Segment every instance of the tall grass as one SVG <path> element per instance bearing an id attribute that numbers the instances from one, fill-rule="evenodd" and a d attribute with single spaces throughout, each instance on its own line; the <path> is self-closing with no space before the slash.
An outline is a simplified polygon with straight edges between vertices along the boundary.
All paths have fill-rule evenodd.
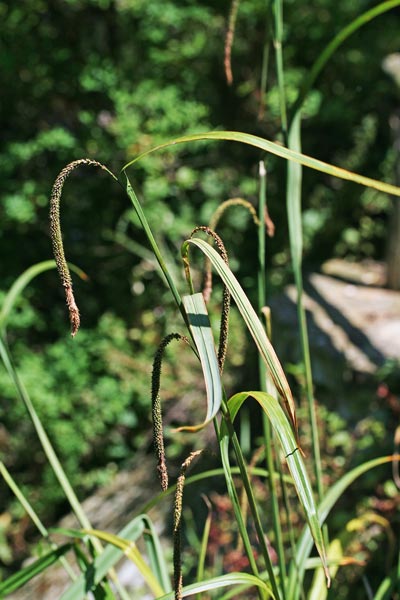
<path id="1" fill-rule="evenodd" d="M 192 596 L 206 597 L 218 590 L 219 598 L 239 597 L 250 589 L 253 597 L 292 600 L 302 597 L 325 598 L 333 576 L 341 565 L 355 560 L 338 552 L 338 539 L 327 544 L 322 527 L 336 502 L 356 479 L 369 470 L 398 459 L 396 455 L 378 458 L 360 465 L 345 475 L 327 491 L 322 484 L 322 471 L 306 319 L 303 305 L 301 205 L 302 166 L 398 196 L 400 188 L 328 164 L 301 153 L 301 106 L 321 69 L 332 54 L 349 35 L 378 15 L 400 3 L 386 1 L 357 19 L 336 36 L 311 71 L 291 112 L 286 106 L 282 38 L 283 8 L 280 0 L 273 1 L 276 66 L 279 84 L 283 145 L 242 132 L 217 131 L 182 137 L 147 151 L 125 165 L 118 176 L 96 161 L 81 159 L 66 166 L 56 178 L 51 199 L 50 221 L 55 260 L 34 266 L 19 278 L 6 297 L 0 316 L 0 355 L 35 428 L 39 439 L 68 502 L 78 519 L 81 529 L 57 531 L 68 540 L 60 546 L 51 541 L 46 555 L 0 584 L 0 597 L 8 595 L 60 560 L 74 580 L 62 596 L 62 600 L 79 600 L 91 592 L 95 598 L 130 598 L 129 593 L 120 585 L 113 569 L 125 554 L 140 571 L 152 597 L 162 600 Z M 181 318 L 182 332 L 171 334 L 163 343 L 154 360 L 152 393 L 155 442 L 162 491 L 116 535 L 93 529 L 69 482 L 26 389 L 15 368 L 7 342 L 7 320 L 16 299 L 35 276 L 57 266 L 65 293 L 73 337 L 79 331 L 79 311 L 74 294 L 70 269 L 65 256 L 60 225 L 60 204 L 63 185 L 75 168 L 99 166 L 123 189 L 136 212 L 150 249 L 158 263 Z M 258 218 L 254 218 L 258 236 L 258 307 L 254 309 L 240 283 L 230 268 L 223 242 L 215 231 L 221 212 L 215 217 L 210 227 L 200 224 L 182 244 L 181 257 L 186 281 L 176 281 L 174 272 L 169 268 L 128 173 L 141 158 L 178 144 L 191 144 L 201 140 L 210 142 L 222 140 L 250 145 L 263 153 L 275 155 L 287 160 L 287 201 L 292 265 L 298 296 L 298 317 L 312 441 L 314 478 L 309 477 L 310 460 L 305 458 L 299 442 L 297 408 L 287 378 L 274 349 L 267 307 L 265 260 L 266 244 L 266 225 L 273 228 L 267 214 L 267 181 L 264 161 L 260 165 L 260 188 Z M 194 437 L 206 426 L 213 426 L 219 451 L 220 469 L 191 476 L 192 462 L 201 452 L 191 453 L 183 463 L 177 482 L 170 483 L 163 434 L 161 398 L 161 371 L 164 349 L 172 339 L 184 339 L 201 364 L 206 395 L 206 409 L 203 421 L 180 427 Z M 185 554 L 181 540 L 183 524 L 184 489 L 201 477 L 210 487 L 215 474 L 224 478 L 234 517 L 234 527 L 248 564 L 248 572 L 210 573 L 204 567 L 211 516 L 207 517 L 201 544 L 199 567 L 193 581 L 185 582 Z M 239 391 L 228 399 L 224 385 L 224 359 L 226 352 L 229 307 L 232 298 L 258 351 L 260 380 L 259 389 Z M 196 292 L 192 270 L 193 251 L 202 253 L 222 282 L 225 289 L 220 318 L 222 324 L 216 342 L 203 294 Z M 255 401 L 262 413 L 266 470 L 247 463 L 235 426 L 235 419 L 245 406 Z M 147 513 L 150 506 L 166 501 L 174 493 L 173 564 L 167 562 L 156 529 Z M 51 540 L 51 534 L 40 525 L 33 507 L 7 471 L 0 465 L 2 475 L 38 528 L 42 536 Z M 266 479 L 272 515 L 270 527 L 257 495 L 253 479 L 254 473 Z M 396 584 L 397 571 L 384 578 L 376 598 L 387 598 Z M 303 524 L 296 540 L 292 526 L 291 511 L 302 512 Z M 230 59 L 238 2 L 232 4 L 229 46 L 226 56 Z M 76 563 L 79 575 L 73 575 L 67 559 Z M 223 209 L 239 204 L 246 208 L 246 201 L 231 201 Z M 146 550 L 141 551 L 135 542 L 143 536 Z M 306 577 L 306 569 L 316 571 L 311 584 Z M 246 502 L 240 500 L 237 476 Z M 313 547 L 319 555 L 317 563 L 312 557 Z"/>

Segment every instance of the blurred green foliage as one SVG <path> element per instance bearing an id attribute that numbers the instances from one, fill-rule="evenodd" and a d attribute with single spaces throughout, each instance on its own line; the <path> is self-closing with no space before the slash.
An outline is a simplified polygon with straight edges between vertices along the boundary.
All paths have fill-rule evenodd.
<path id="1" fill-rule="evenodd" d="M 232 56 L 234 84 L 228 88 L 223 73 L 224 38 L 230 1 L 186 0 L 33 0 L 16 3 L 0 0 L 0 74 L 1 80 L 0 201 L 0 283 L 3 294 L 26 267 L 51 256 L 47 211 L 51 185 L 64 164 L 84 156 L 104 162 L 116 172 L 130 158 L 158 143 L 188 133 L 217 128 L 241 130 L 273 139 L 280 139 L 276 70 L 270 59 L 266 92 L 260 89 L 263 46 L 272 43 L 271 17 L 265 0 L 250 0 L 240 4 Z M 68 258 L 89 273 L 89 283 L 75 282 L 84 327 L 75 340 L 69 340 L 66 308 L 55 273 L 47 273 L 31 285 L 20 302 L 9 325 L 9 341 L 16 365 L 73 484 L 84 494 L 118 463 L 129 457 L 143 439 L 142 428 L 149 420 L 149 384 L 151 357 L 171 317 L 165 289 L 123 194 L 103 173 L 80 168 L 66 183 L 62 201 L 62 224 Z M 389 119 L 399 103 L 395 82 L 381 69 L 384 57 L 398 50 L 399 9 L 394 9 L 349 39 L 322 73 L 304 108 L 303 152 L 377 178 L 392 180 L 394 158 Z M 257 202 L 257 164 L 260 157 L 253 150 L 232 144 L 198 144 L 152 155 L 135 167 L 132 176 L 164 252 L 171 262 L 176 261 L 181 240 L 197 225 L 206 223 L 217 206 L 228 197 L 242 196 Z M 304 237 L 307 269 L 334 255 L 357 259 L 368 257 L 383 259 L 390 201 L 384 194 L 309 172 L 304 172 Z M 285 0 L 284 54 L 287 98 L 292 104 L 305 74 L 335 33 L 370 5 L 368 1 Z M 51 518 L 57 511 L 60 494 L 6 374 L 0 370 L 0 456 L 34 499 L 35 506 Z M 267 247 L 270 284 L 280 286 L 290 275 L 284 192 L 285 164 L 268 156 L 268 203 L 277 234 Z M 256 237 L 248 218 L 233 210 L 221 221 L 221 233 L 232 256 L 232 265 L 249 288 L 255 280 Z M 36 469 L 27 468 L 33 459 Z"/>

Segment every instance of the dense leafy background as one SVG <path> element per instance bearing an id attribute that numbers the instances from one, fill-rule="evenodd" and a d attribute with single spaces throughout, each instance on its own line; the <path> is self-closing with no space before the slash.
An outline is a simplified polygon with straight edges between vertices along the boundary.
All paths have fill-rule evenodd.
<path id="1" fill-rule="evenodd" d="M 0 202 L 0 285 L 3 294 L 26 267 L 51 256 L 47 212 L 52 181 L 65 164 L 79 157 L 96 158 L 117 172 L 124 163 L 150 146 L 183 134 L 218 128 L 240 130 L 280 140 L 278 96 L 271 44 L 271 14 L 265 0 L 251 0 L 240 4 L 232 56 L 234 84 L 227 87 L 223 70 L 224 39 L 230 2 L 147 0 L 32 0 L 16 3 L 0 1 L 0 75 L 1 79 Z M 68 338 L 68 324 L 62 292 L 54 271 L 41 276 L 25 293 L 10 324 L 8 338 L 16 363 L 70 477 L 82 496 L 104 479 L 144 440 L 141 432 L 149 423 L 149 382 L 151 357 L 171 315 L 165 289 L 124 195 L 109 177 L 93 169 L 80 169 L 67 182 L 62 201 L 62 222 L 68 258 L 89 273 L 89 282 L 75 284 L 83 318 L 83 329 L 74 342 Z M 335 56 L 320 77 L 306 105 L 303 129 L 303 149 L 306 153 L 376 178 L 391 180 L 395 161 L 389 119 L 398 106 L 398 87 L 382 68 L 384 56 L 398 50 L 399 9 L 394 9 L 352 37 Z M 132 177 L 165 253 L 175 262 L 180 243 L 196 224 L 205 224 L 218 204 L 229 197 L 242 196 L 256 203 L 258 153 L 240 146 L 220 143 L 186 147 L 152 156 L 136 166 Z M 390 200 L 383 194 L 307 172 L 304 177 L 304 226 L 307 269 L 331 256 L 383 258 Z M 284 4 L 284 54 L 288 102 L 293 104 L 304 75 L 334 34 L 357 14 L 371 6 L 371 1 L 287 0 Z M 32 430 L 4 372 L 0 370 L 0 456 L 36 502 L 37 509 L 50 521 L 61 510 L 60 496 Z M 269 280 L 273 289 L 290 279 L 283 161 L 267 158 L 270 212 L 278 230 L 268 245 Z M 220 230 L 233 257 L 233 266 L 249 289 L 255 280 L 255 238 L 250 221 L 239 208 L 224 217 Z M 267 94 L 259 92 L 264 43 L 270 46 Z M 4 545 L 3 562 L 12 561 Z M 233 362 L 240 366 L 243 358 L 235 355 Z"/>

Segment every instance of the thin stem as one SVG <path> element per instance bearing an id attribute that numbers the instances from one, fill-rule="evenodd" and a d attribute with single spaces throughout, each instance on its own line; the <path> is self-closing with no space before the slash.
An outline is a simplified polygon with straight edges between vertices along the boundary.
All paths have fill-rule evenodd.
<path id="1" fill-rule="evenodd" d="M 301 198 L 302 194 L 302 169 L 301 165 L 289 163 L 288 166 L 286 200 L 287 204 L 289 233 L 292 265 L 297 293 L 297 309 L 302 357 L 305 373 L 305 388 L 311 429 L 313 458 L 318 500 L 322 499 L 323 490 L 322 479 L 322 472 L 316 414 L 316 409 L 314 396 L 310 353 L 306 317 L 303 301 L 303 283 L 302 270 L 303 240 Z M 299 113 L 291 126 L 288 142 L 290 148 L 301 151 L 301 118 Z"/>
<path id="2" fill-rule="evenodd" d="M 288 181 L 287 198 L 289 218 L 289 232 L 296 285 L 298 294 L 297 305 L 300 330 L 302 353 L 306 377 L 306 390 L 312 434 L 312 442 L 315 474 L 317 485 L 318 499 L 322 499 L 322 473 L 317 425 L 315 404 L 314 400 L 310 354 L 305 313 L 302 300 L 303 288 L 301 268 L 302 254 L 301 207 L 301 165 L 288 164 Z M 293 148 L 289 140 L 293 137 L 294 149 L 301 152 L 300 114 L 292 124 L 290 136 L 288 136 L 282 53 L 282 35 L 283 29 L 282 6 L 281 0 L 274 0 L 275 28 L 275 42 L 278 80 L 280 100 L 281 120 L 285 143 L 288 147 Z M 293 187 L 295 187 L 295 194 L 293 194 Z M 291 173 L 293 178 L 291 182 Z"/>
<path id="3" fill-rule="evenodd" d="M 167 281 L 167 283 L 183 317 L 186 324 L 186 316 L 182 304 L 180 295 L 172 278 L 156 242 L 140 203 L 137 197 L 126 173 L 125 172 L 126 182 L 126 192 L 131 200 L 141 224 L 151 246 L 152 250 Z"/>
<path id="4" fill-rule="evenodd" d="M 258 273 L 258 306 L 260 312 L 266 304 L 266 277 L 265 254 L 266 250 L 265 235 L 265 221 L 264 217 L 266 208 L 266 180 L 267 174 L 264 161 L 259 161 L 259 182 L 260 186 L 259 193 L 258 240 L 258 260 L 259 264 Z M 260 365 L 262 364 L 265 373 L 264 363 L 260 358 Z M 260 380 L 263 381 L 264 377 Z"/>
<path id="5" fill-rule="evenodd" d="M 305 600 L 304 586 L 304 582 L 301 578 L 298 566 L 298 556 L 296 552 L 296 544 L 294 531 L 290 517 L 291 511 L 290 500 L 287 489 L 287 483 L 285 480 L 283 473 L 282 466 L 279 461 L 278 456 L 276 460 L 280 481 L 280 485 L 282 492 L 282 498 L 286 516 L 289 539 L 289 544 L 291 551 L 291 569 L 295 569 L 295 575 L 297 582 L 297 589 L 302 600 Z M 287 586 L 289 598 L 290 596 L 290 578 Z"/>
<path id="6" fill-rule="evenodd" d="M 279 506 L 278 499 L 278 493 L 276 484 L 274 460 L 273 459 L 273 452 L 274 442 L 272 434 L 271 425 L 266 415 L 263 412 L 263 427 L 266 452 L 266 459 L 267 467 L 272 476 L 268 479 L 268 483 L 270 492 L 272 508 L 273 525 L 276 543 L 276 549 L 278 560 L 282 593 L 282 598 L 286 599 L 286 586 L 287 574 L 285 560 L 285 556 Z"/>
<path id="7" fill-rule="evenodd" d="M 31 505 L 27 500 L 7 469 L 5 465 L 0 460 L 0 473 L 3 477 L 5 481 L 20 503 L 29 516 L 36 527 L 42 536 L 47 539 L 49 538 L 49 533 L 41 521 L 39 517 Z M 59 560 L 62 565 L 72 581 L 76 580 L 76 575 L 68 562 L 64 556 L 60 556 Z M 56 550 L 58 547 L 55 543 L 50 541 L 50 546 L 52 550 Z"/>
<path id="8" fill-rule="evenodd" d="M 286 599 L 286 571 L 283 541 L 277 491 L 275 477 L 275 470 L 273 456 L 273 441 L 270 422 L 263 411 L 263 426 L 266 460 L 268 470 L 270 474 L 268 482 L 270 492 L 272 507 L 273 527 L 276 539 L 278 560 L 281 577 L 280 578 L 282 593 L 282 598 Z M 266 177 L 267 175 L 264 162 L 260 160 L 259 171 L 259 180 L 260 184 L 259 195 L 259 216 L 258 239 L 259 245 L 258 292 L 259 312 L 263 311 L 266 304 L 266 266 L 265 261 L 266 243 L 265 245 L 266 236 L 264 215 L 266 210 L 267 201 L 266 188 Z M 263 391 L 269 391 L 267 388 L 273 386 L 271 380 L 269 387 L 267 381 L 268 375 L 267 374 L 264 361 L 259 356 L 260 389 Z M 267 323 L 267 331 L 270 336 L 270 323 Z"/>
<path id="9" fill-rule="evenodd" d="M 389 0 L 375 6 L 356 18 L 340 31 L 323 50 L 309 72 L 301 88 L 298 96 L 291 111 L 291 123 L 296 115 L 301 109 L 307 96 L 314 84 L 321 71 L 334 53 L 352 34 L 378 16 L 400 5 L 400 0 Z"/>
<path id="10" fill-rule="evenodd" d="M 242 482 L 248 499 L 249 505 L 258 539 L 275 598 L 279 600 L 281 595 L 278 589 L 273 567 L 266 542 L 264 533 L 260 517 L 251 485 L 246 465 L 238 439 L 228 412 L 224 414 L 224 418 L 229 436 L 232 443 L 238 465 L 240 472 Z"/>
<path id="11" fill-rule="evenodd" d="M 221 458 L 228 494 L 231 501 L 238 528 L 249 563 L 252 572 L 255 576 L 259 576 L 259 571 L 254 557 L 252 545 L 248 535 L 246 524 L 245 524 L 241 510 L 240 503 L 236 490 L 232 475 L 232 470 L 229 459 L 229 439 L 225 436 L 221 436 L 219 425 L 216 419 L 214 419 L 214 426 L 220 447 Z M 263 597 L 262 591 L 258 588 L 258 594 L 261 600 Z M 224 405 L 224 411 L 227 410 Z"/>
<path id="12" fill-rule="evenodd" d="M 269 56 L 269 40 L 267 40 L 264 45 L 262 63 L 260 83 L 260 103 L 258 113 L 258 118 L 260 121 L 263 119 L 265 112 L 265 97 L 267 85 L 268 68 Z"/>
<path id="13" fill-rule="evenodd" d="M 323 499 L 323 491 L 321 459 L 315 398 L 314 400 L 312 372 L 309 341 L 306 317 L 306 312 L 302 301 L 303 291 L 303 282 L 301 269 L 295 270 L 295 281 L 298 295 L 297 306 L 298 317 L 300 328 L 301 347 L 305 374 L 305 389 L 311 428 L 312 453 L 313 453 L 315 475 L 316 479 L 318 503 Z"/>
<path id="14" fill-rule="evenodd" d="M 28 394 L 13 365 L 4 341 L 0 338 L 0 353 L 7 371 L 14 384 L 16 389 L 28 412 L 47 458 L 73 510 L 82 528 L 87 529 L 92 529 L 91 525 L 79 502 L 75 493 L 68 479 L 45 431 Z M 101 544 L 97 541 L 97 549 L 101 552 Z"/>
<path id="15" fill-rule="evenodd" d="M 281 123 L 281 127 L 285 145 L 287 145 L 287 133 L 288 129 L 287 124 L 286 98 L 285 89 L 282 45 L 283 37 L 283 17 L 282 0 L 274 0 L 273 4 L 274 22 L 274 42 L 277 74 L 279 93 Z"/>

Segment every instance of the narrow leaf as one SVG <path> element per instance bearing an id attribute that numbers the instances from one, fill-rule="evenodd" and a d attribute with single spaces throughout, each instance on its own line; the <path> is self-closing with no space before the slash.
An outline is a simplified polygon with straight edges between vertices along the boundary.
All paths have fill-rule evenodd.
<path id="1" fill-rule="evenodd" d="M 228 406 L 233 420 L 238 412 L 244 401 L 249 397 L 253 397 L 259 404 L 268 417 L 280 443 L 300 501 L 303 507 L 306 518 L 314 541 L 322 562 L 329 587 L 330 579 L 322 532 L 320 525 L 316 506 L 314 500 L 312 490 L 302 456 L 300 452 L 290 424 L 277 399 L 265 392 L 255 391 L 238 393 L 228 400 Z"/>
<path id="2" fill-rule="evenodd" d="M 400 0 L 387 0 L 378 4 L 357 17 L 343 28 L 339 32 L 324 49 L 319 55 L 312 67 L 308 72 L 291 113 L 295 114 L 300 110 L 310 90 L 313 86 L 318 76 L 331 57 L 342 44 L 354 33 L 380 15 L 400 5 Z"/>
<path id="3" fill-rule="evenodd" d="M 301 268 L 303 244 L 301 207 L 301 196 L 302 168 L 300 164 L 292 161 L 289 161 L 287 171 L 287 204 L 290 246 L 292 262 L 294 266 L 294 270 Z M 295 118 L 291 126 L 289 136 L 289 147 L 299 152 L 301 146 L 300 129 L 301 117 L 299 113 Z"/>
<path id="4" fill-rule="evenodd" d="M 399 459 L 396 455 L 377 458 L 362 464 L 347 473 L 329 489 L 318 507 L 319 518 L 321 527 L 327 518 L 332 508 L 348 487 L 359 477 L 371 469 L 381 465 Z M 289 575 L 288 597 L 294 600 L 300 597 L 301 586 L 299 584 L 303 579 L 306 566 L 306 562 L 311 553 L 313 542 L 309 529 L 305 527 L 296 546 L 295 560 L 292 564 Z"/>
<path id="5" fill-rule="evenodd" d="M 328 596 L 328 592 L 325 585 L 324 574 L 321 568 L 318 568 L 315 572 L 310 591 L 308 596 L 308 600 L 326 600 Z M 343 549 L 340 540 L 336 538 L 329 544 L 327 551 L 327 555 L 332 578 L 334 578 L 337 572 L 343 557 Z"/>
<path id="6" fill-rule="evenodd" d="M 206 387 L 207 403 L 207 413 L 204 422 L 198 425 L 178 427 L 178 431 L 197 431 L 201 429 L 213 419 L 220 409 L 222 398 L 222 387 L 212 331 L 205 303 L 201 293 L 183 296 L 182 300 L 188 322 L 197 351 L 199 355 Z"/>
<path id="7" fill-rule="evenodd" d="M 198 593 L 206 592 L 234 585 L 246 585 L 246 587 L 258 587 L 270 595 L 267 597 L 273 597 L 272 592 L 265 582 L 253 575 L 245 573 L 230 573 L 222 576 L 209 579 L 202 582 L 189 585 L 184 587 L 182 597 L 185 598 Z M 156 599 L 159 600 L 173 600 L 174 596 L 173 592 Z"/>
<path id="8" fill-rule="evenodd" d="M 0 314 L 0 332 L 5 329 L 11 311 L 18 297 L 29 283 L 38 275 L 48 270 L 56 268 L 56 264 L 54 260 L 48 260 L 37 263 L 26 270 L 18 277 L 9 290 L 4 299 Z M 80 269 L 74 265 L 69 265 L 71 269 L 75 272 L 83 279 L 87 279 L 86 274 Z"/>
<path id="9" fill-rule="evenodd" d="M 142 556 L 136 545 L 133 541 L 124 539 L 119 536 L 107 532 L 96 530 L 90 530 L 92 529 L 84 531 L 84 533 L 111 544 L 122 550 L 127 557 L 135 564 L 149 587 L 155 595 L 163 594 L 164 591 L 158 582 L 156 578 Z"/>
<path id="10" fill-rule="evenodd" d="M 167 566 L 161 545 L 160 540 L 152 521 L 147 515 L 143 515 L 143 521 L 145 528 L 143 533 L 151 569 L 164 591 L 168 592 L 172 590 L 171 583 Z"/>
<path id="11" fill-rule="evenodd" d="M 247 133 L 231 131 L 214 131 L 203 133 L 190 135 L 181 137 L 152 148 L 138 156 L 129 162 L 122 168 L 122 172 L 139 160 L 149 154 L 162 149 L 184 143 L 205 140 L 218 140 L 235 141 L 258 148 L 266 152 L 270 153 L 288 160 L 292 160 L 302 165 L 322 172 L 328 175 L 357 183 L 396 196 L 400 196 L 400 188 L 396 186 L 369 178 L 332 165 L 301 153 L 296 152 L 278 144 L 265 139 Z"/>
<path id="12" fill-rule="evenodd" d="M 88 592 L 93 590 L 99 584 L 109 571 L 124 555 L 123 550 L 112 545 L 108 545 L 100 555 L 96 556 L 92 564 L 85 573 L 80 575 L 78 579 L 65 591 L 60 600 L 83 600 L 86 596 Z M 119 532 L 118 536 L 127 541 L 136 541 L 143 533 L 147 523 L 148 526 L 149 516 L 142 514 L 136 517 Z M 69 530 L 65 530 L 65 534 L 74 537 L 77 531 L 82 535 L 82 530 Z"/>
<path id="13" fill-rule="evenodd" d="M 294 402 L 288 382 L 274 350 L 266 334 L 262 324 L 235 276 L 216 251 L 205 241 L 198 238 L 193 238 L 184 242 L 182 249 L 182 255 L 186 256 L 190 244 L 197 246 L 209 258 L 217 272 L 228 288 L 255 342 L 266 365 L 277 389 L 281 395 L 283 399 L 295 431 L 297 431 L 297 425 Z"/>
<path id="14" fill-rule="evenodd" d="M 19 570 L 19 571 L 4 581 L 0 583 L 0 596 L 3 597 L 17 590 L 33 578 L 38 575 L 58 561 L 63 556 L 72 548 L 72 544 L 65 544 L 47 554 L 28 566 Z"/>

